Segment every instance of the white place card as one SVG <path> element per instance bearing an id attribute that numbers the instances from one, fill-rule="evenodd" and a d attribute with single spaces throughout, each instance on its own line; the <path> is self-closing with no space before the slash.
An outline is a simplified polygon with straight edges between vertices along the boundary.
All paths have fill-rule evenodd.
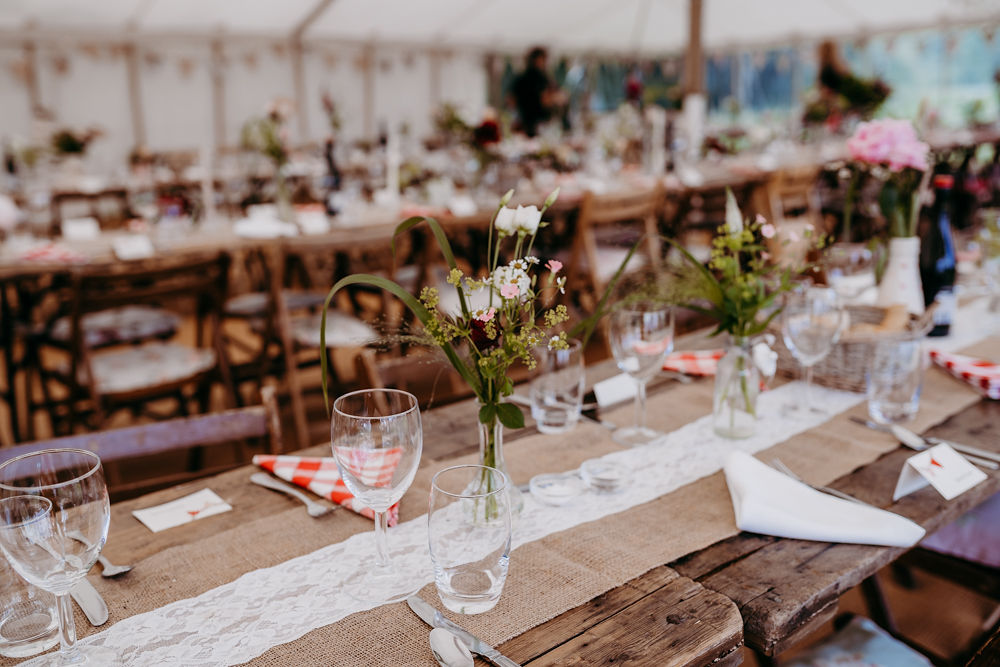
<path id="1" fill-rule="evenodd" d="M 893 496 L 894 501 L 930 484 L 948 501 L 954 498 L 986 479 L 987 475 L 976 467 L 946 444 L 939 444 L 907 459 L 904 465 Z"/>
<path id="2" fill-rule="evenodd" d="M 207 517 L 232 510 L 231 506 L 209 489 L 204 489 L 195 493 L 161 505 L 133 511 L 133 515 L 153 532 L 157 532 Z"/>
<path id="3" fill-rule="evenodd" d="M 84 217 L 80 218 L 71 218 L 63 220 L 61 224 L 61 233 L 63 238 L 68 241 L 78 241 L 91 240 L 99 238 L 101 233 L 100 227 L 96 218 L 92 217 Z"/>
<path id="4" fill-rule="evenodd" d="M 638 389 L 636 382 L 632 377 L 626 374 L 620 374 L 594 384 L 593 390 L 599 407 L 606 407 L 635 397 Z"/>
<path id="5" fill-rule="evenodd" d="M 115 237 L 112 241 L 112 246 L 114 253 L 120 260 L 127 261 L 150 258 L 155 254 L 154 246 L 148 236 L 141 234 L 131 234 Z"/>

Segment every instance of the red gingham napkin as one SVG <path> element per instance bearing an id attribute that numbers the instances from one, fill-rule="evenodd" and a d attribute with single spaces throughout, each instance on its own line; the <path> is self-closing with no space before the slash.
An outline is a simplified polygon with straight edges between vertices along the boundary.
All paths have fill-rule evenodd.
<path id="1" fill-rule="evenodd" d="M 45 263 L 73 264 L 84 263 L 89 259 L 84 255 L 63 245 L 56 243 L 45 243 L 28 249 L 21 253 L 20 259 L 24 261 L 29 261 Z"/>
<path id="2" fill-rule="evenodd" d="M 935 350 L 931 350 L 929 354 L 934 362 L 956 377 L 969 384 L 991 399 L 1000 400 L 1000 365 L 984 360 Z"/>
<path id="3" fill-rule="evenodd" d="M 722 349 L 709 350 L 682 351 L 669 354 L 664 361 L 663 369 L 696 376 L 710 376 L 715 375 L 718 361 L 726 352 Z"/>
<path id="4" fill-rule="evenodd" d="M 370 519 L 374 519 L 374 512 L 352 496 L 341 478 L 335 459 L 331 458 L 290 456 L 284 455 L 254 455 L 253 463 L 273 473 L 280 478 L 304 488 L 335 503 L 342 505 Z M 401 450 L 397 448 L 364 451 L 355 449 L 351 453 L 350 469 L 357 477 L 369 485 L 384 485 L 390 480 L 401 457 Z M 398 522 L 398 502 L 388 510 L 388 525 L 393 526 Z"/>

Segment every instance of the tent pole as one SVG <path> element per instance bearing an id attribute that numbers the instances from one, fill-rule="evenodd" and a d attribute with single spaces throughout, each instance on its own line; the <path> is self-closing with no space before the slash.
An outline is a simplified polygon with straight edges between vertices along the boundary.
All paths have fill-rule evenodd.
<path id="1" fill-rule="evenodd" d="M 428 49 L 429 67 L 429 94 L 432 109 L 436 109 L 440 104 L 442 98 L 441 77 L 442 53 L 436 49 Z"/>
<path id="2" fill-rule="evenodd" d="M 375 48 L 374 44 L 370 43 L 363 47 L 361 62 L 363 81 L 363 135 L 366 140 L 371 140 L 375 138 Z"/>
<path id="3" fill-rule="evenodd" d="M 300 38 L 293 38 L 290 47 L 290 57 L 292 68 L 295 101 L 298 119 L 299 139 L 300 143 L 305 144 L 309 138 L 308 115 L 306 107 L 307 97 L 303 63 L 304 48 Z"/>
<path id="4" fill-rule="evenodd" d="M 689 0 L 689 31 L 688 42 L 685 57 L 685 72 L 684 89 L 686 95 L 704 93 L 704 56 L 702 46 L 702 20 L 703 0 Z"/>
<path id="5" fill-rule="evenodd" d="M 146 126 L 141 96 L 141 84 L 137 49 L 133 41 L 124 45 L 124 52 L 126 64 L 127 84 L 133 133 L 133 140 L 136 148 L 145 147 L 147 142 Z"/>
<path id="6" fill-rule="evenodd" d="M 40 98 L 38 81 L 37 60 L 37 44 L 33 41 L 25 41 L 24 46 L 25 74 L 25 84 L 27 88 L 27 94 L 30 110 L 30 117 L 34 118 L 38 116 L 43 110 Z"/>
<path id="7" fill-rule="evenodd" d="M 214 39 L 211 45 L 212 62 L 211 73 L 213 125 L 214 142 L 216 151 L 224 147 L 226 139 L 225 106 L 225 97 L 224 62 L 223 45 L 221 39 Z"/>

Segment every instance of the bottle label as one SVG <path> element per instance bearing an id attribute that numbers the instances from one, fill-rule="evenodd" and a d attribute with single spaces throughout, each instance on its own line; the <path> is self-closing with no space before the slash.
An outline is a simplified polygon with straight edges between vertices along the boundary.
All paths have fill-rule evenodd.
<path id="1" fill-rule="evenodd" d="M 933 322 L 935 326 L 949 326 L 953 321 L 954 314 L 956 309 L 956 297 L 953 288 L 949 287 L 942 287 L 935 296 L 936 307 L 933 314 Z"/>

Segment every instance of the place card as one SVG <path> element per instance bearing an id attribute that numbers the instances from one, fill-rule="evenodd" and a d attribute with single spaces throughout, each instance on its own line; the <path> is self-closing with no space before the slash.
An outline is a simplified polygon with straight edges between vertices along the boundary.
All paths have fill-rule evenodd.
<path id="1" fill-rule="evenodd" d="M 70 241 L 78 241 L 91 240 L 99 238 L 101 233 L 100 227 L 96 218 L 92 217 L 85 217 L 81 218 L 72 218 L 63 220 L 61 224 L 61 234 L 64 239 Z"/>
<path id="2" fill-rule="evenodd" d="M 112 241 L 112 248 L 115 256 L 124 261 L 129 261 L 148 258 L 152 257 L 155 253 L 154 247 L 149 237 L 142 234 L 131 234 L 115 237 Z"/>
<path id="3" fill-rule="evenodd" d="M 893 495 L 894 501 L 930 484 L 947 500 L 951 500 L 986 479 L 987 475 L 973 465 L 948 445 L 942 443 L 908 458 L 904 465 Z"/>
<path id="4" fill-rule="evenodd" d="M 599 407 L 606 407 L 635 397 L 638 389 L 636 382 L 632 377 L 626 374 L 620 374 L 594 384 L 593 390 Z"/>
<path id="5" fill-rule="evenodd" d="M 133 515 L 153 532 L 158 532 L 203 518 L 232 510 L 231 506 L 208 488 L 170 502 L 148 508 L 132 511 Z"/>

